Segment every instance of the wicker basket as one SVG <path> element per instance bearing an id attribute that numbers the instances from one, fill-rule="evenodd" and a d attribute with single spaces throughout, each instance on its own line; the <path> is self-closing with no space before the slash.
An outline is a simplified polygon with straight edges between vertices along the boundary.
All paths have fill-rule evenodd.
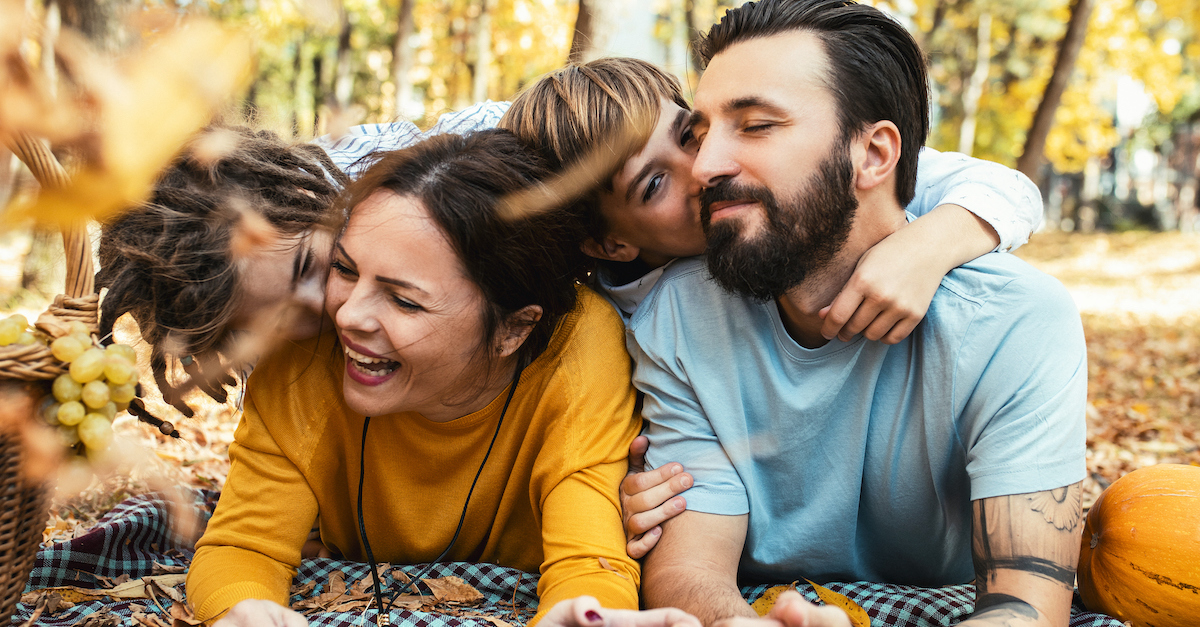
<path id="1" fill-rule="evenodd" d="M 24 590 L 40 544 L 47 514 L 48 487 L 24 477 L 24 453 L 19 419 L 34 420 L 33 414 L 0 423 L 0 625 L 8 624 Z M 54 358 L 47 347 L 36 344 L 28 346 L 12 345 L 0 348 L 0 401 L 6 410 L 32 414 L 37 400 L 49 390 L 48 382 L 66 370 L 65 366 Z M 84 228 L 63 230 L 67 267 L 66 294 L 58 296 L 47 312 L 53 318 L 39 318 L 38 329 L 47 330 L 45 325 L 74 320 L 82 321 L 95 331 L 97 319 L 98 300 L 95 294 L 90 244 Z M 60 187 L 66 184 L 67 175 L 45 143 L 27 135 L 5 137 L 5 143 L 30 169 L 43 187 Z"/>
<path id="2" fill-rule="evenodd" d="M 23 476 L 22 449 L 19 432 L 0 431 L 0 624 L 8 624 L 22 595 L 42 537 L 47 507 L 47 492 L 43 486 L 29 483 Z M 0 398 L 7 400 L 7 394 L 0 394 Z"/>

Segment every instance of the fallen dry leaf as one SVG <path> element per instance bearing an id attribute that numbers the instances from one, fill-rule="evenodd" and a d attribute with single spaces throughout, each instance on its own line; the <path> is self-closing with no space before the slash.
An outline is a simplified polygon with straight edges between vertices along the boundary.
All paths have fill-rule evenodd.
<path id="1" fill-rule="evenodd" d="M 789 590 L 795 590 L 796 582 L 791 583 L 793 584 L 776 586 L 767 589 L 751 606 L 760 617 L 766 616 L 774 606 L 780 594 Z"/>
<path id="2" fill-rule="evenodd" d="M 608 562 L 606 558 L 602 557 L 598 557 L 598 561 L 601 568 L 616 574 L 624 579 L 628 580 L 627 576 L 619 570 L 614 567 Z"/>
<path id="3" fill-rule="evenodd" d="M 423 584 L 427 585 L 438 602 L 443 603 L 453 602 L 468 605 L 477 604 L 484 600 L 483 594 L 459 577 L 450 576 L 441 578 L 427 579 L 422 579 Z"/>
<path id="4" fill-rule="evenodd" d="M 463 614 L 463 617 L 475 618 L 482 619 L 498 627 L 515 627 L 510 623 L 497 617 L 488 615 L 475 613 Z"/>
<path id="5" fill-rule="evenodd" d="M 165 590 L 184 583 L 186 575 L 180 574 L 171 575 L 151 576 L 129 581 L 111 588 L 103 588 L 93 589 L 68 586 L 46 588 L 33 592 L 51 592 L 58 593 L 65 601 L 76 602 L 98 599 L 106 597 L 118 599 L 150 599 L 150 588 Z"/>
<path id="6" fill-rule="evenodd" d="M 838 607 L 845 611 L 851 620 L 853 627 L 870 627 L 870 618 L 864 609 L 855 602 L 845 596 L 805 579 L 814 589 L 824 604 Z"/>
<path id="7" fill-rule="evenodd" d="M 186 603 L 175 602 L 171 607 L 169 613 L 173 620 L 172 627 L 193 627 L 203 623 L 196 619 L 192 610 Z"/>
<path id="8" fill-rule="evenodd" d="M 134 612 L 131 616 L 133 624 L 148 627 L 170 627 L 153 614 L 138 612 Z"/>

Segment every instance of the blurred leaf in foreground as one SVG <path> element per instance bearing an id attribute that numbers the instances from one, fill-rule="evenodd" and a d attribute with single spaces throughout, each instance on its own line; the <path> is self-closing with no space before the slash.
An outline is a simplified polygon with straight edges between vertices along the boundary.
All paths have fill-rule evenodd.
<path id="1" fill-rule="evenodd" d="M 15 209 L 16 217 L 33 217 L 44 223 L 69 224 L 89 218 L 102 219 L 147 197 L 160 170 L 168 163 L 195 132 L 209 122 L 215 110 L 246 83 L 250 75 L 250 43 L 245 37 L 225 30 L 208 20 L 193 20 L 156 36 L 138 53 L 126 59 L 113 71 L 78 58 L 72 65 L 89 71 L 75 77 L 93 111 L 95 130 L 82 146 L 80 169 L 73 173 L 71 184 L 62 189 L 44 190 L 35 201 Z M 59 51 L 66 56 L 92 54 L 70 45 Z"/>

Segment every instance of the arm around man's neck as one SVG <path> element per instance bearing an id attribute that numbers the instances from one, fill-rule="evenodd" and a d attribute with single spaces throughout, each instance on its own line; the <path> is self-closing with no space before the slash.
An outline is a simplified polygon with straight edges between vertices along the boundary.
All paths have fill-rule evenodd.
<path id="1" fill-rule="evenodd" d="M 657 546 L 646 556 L 643 566 L 642 590 L 643 602 L 647 608 L 675 607 L 696 615 L 707 627 L 724 618 L 739 617 L 756 617 L 755 613 L 741 595 L 737 582 L 737 571 L 747 531 L 747 515 L 732 516 L 686 511 L 663 524 L 663 534 Z"/>

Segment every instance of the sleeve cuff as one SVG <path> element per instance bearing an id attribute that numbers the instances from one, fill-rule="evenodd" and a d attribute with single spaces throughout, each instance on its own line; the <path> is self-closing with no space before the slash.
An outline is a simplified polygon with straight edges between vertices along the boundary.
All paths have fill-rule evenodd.
<path id="1" fill-rule="evenodd" d="M 196 608 L 195 617 L 206 624 L 210 624 L 218 620 L 231 609 L 240 602 L 249 599 L 261 599 L 273 601 L 279 603 L 279 599 L 275 598 L 267 586 L 257 582 L 242 581 L 225 586 L 212 593 L 202 604 Z"/>

